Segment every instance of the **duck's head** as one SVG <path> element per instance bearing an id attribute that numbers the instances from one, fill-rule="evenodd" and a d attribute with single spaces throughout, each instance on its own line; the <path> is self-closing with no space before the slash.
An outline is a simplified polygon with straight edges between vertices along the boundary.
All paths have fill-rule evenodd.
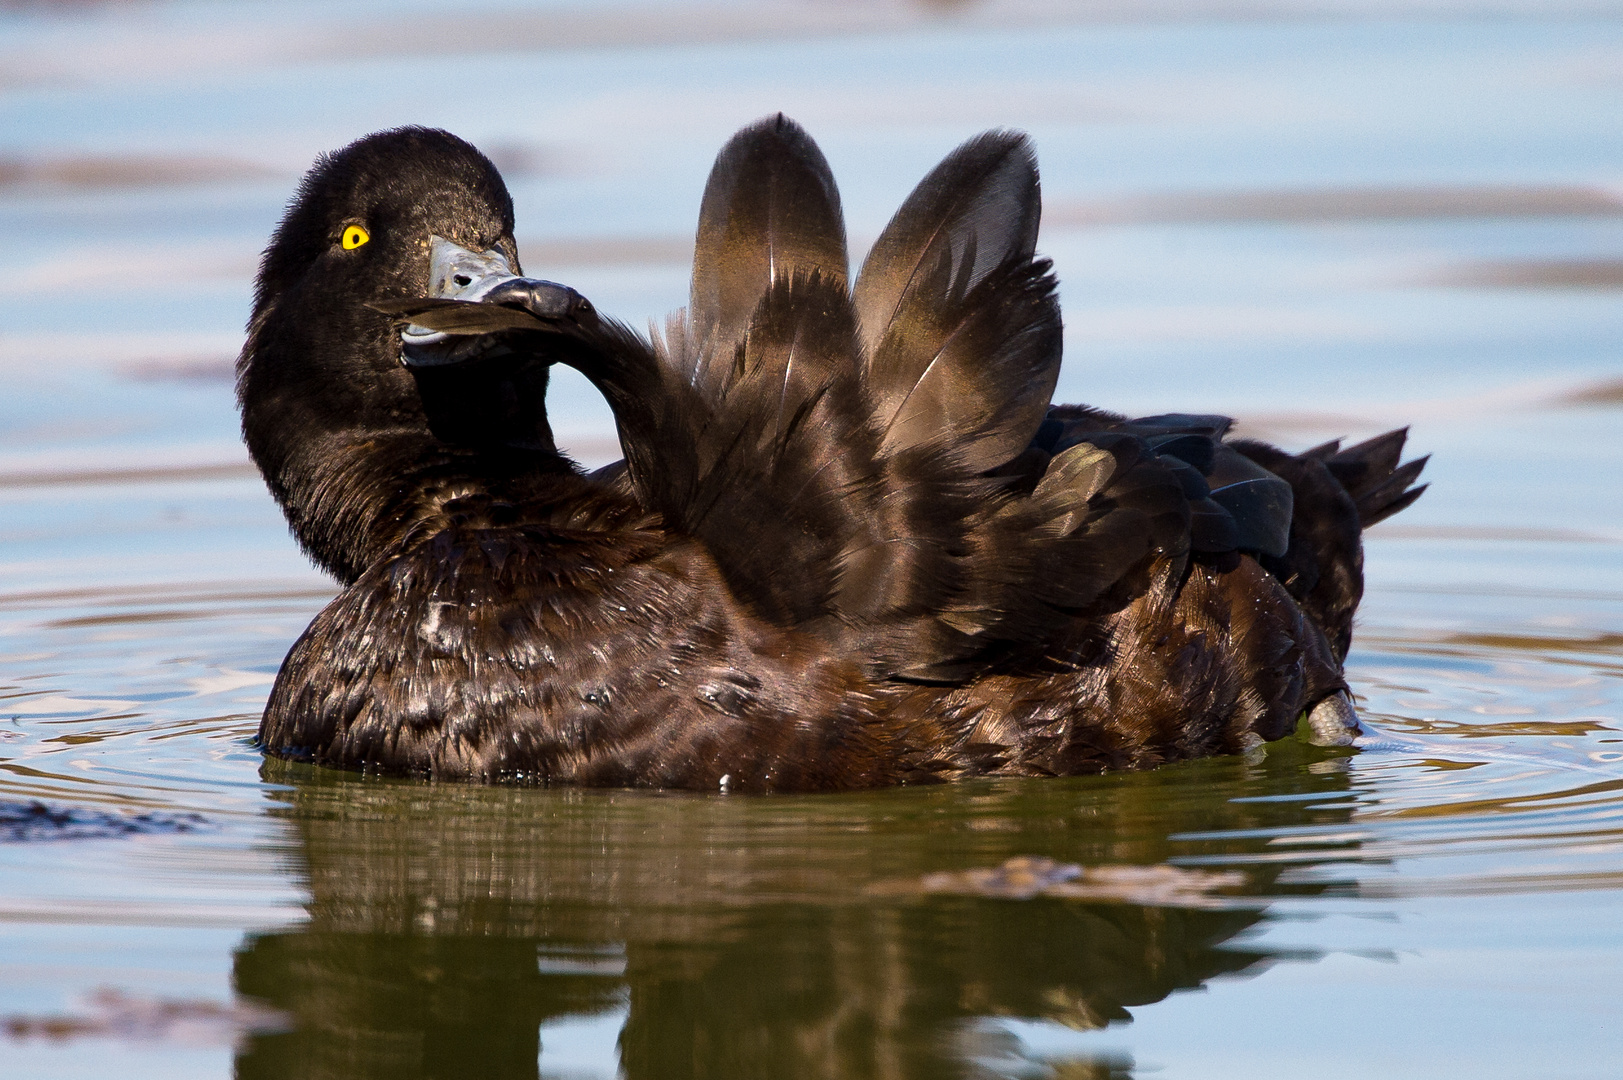
<path id="1" fill-rule="evenodd" d="M 515 331 L 452 334 L 401 325 L 400 306 L 428 298 L 455 297 L 535 307 L 544 316 L 585 304 L 571 289 L 522 278 L 513 233 L 513 202 L 495 166 L 472 145 L 444 131 L 411 127 L 373 134 L 319 159 L 304 179 L 262 258 L 247 342 L 238 364 L 238 389 L 246 444 L 299 534 L 311 501 L 332 485 L 334 473 L 365 450 L 376 458 L 385 444 L 397 460 L 449 450 L 504 448 L 553 452 L 543 404 L 549 359 L 545 348 L 509 349 Z"/>
<path id="2" fill-rule="evenodd" d="M 291 299 L 313 314 L 320 310 L 364 320 L 372 329 L 388 326 L 388 320 L 368 317 L 361 309 L 371 302 L 419 296 L 428 288 L 434 237 L 505 260 L 516 269 L 512 200 L 495 166 L 470 144 L 446 132 L 422 128 L 402 128 L 369 135 L 340 150 L 320 157 L 304 180 L 264 254 L 255 297 L 255 323 Z"/>
<path id="3" fill-rule="evenodd" d="M 409 415 L 414 385 L 434 421 L 442 379 L 429 369 L 457 365 L 456 385 L 479 380 L 468 364 L 515 353 L 546 359 L 545 342 L 515 349 L 513 330 L 536 330 L 537 318 L 510 320 L 508 326 L 452 326 L 451 332 L 392 322 L 415 301 L 452 298 L 533 313 L 543 319 L 591 310 L 585 300 L 568 287 L 522 278 L 513 233 L 513 202 L 495 166 L 470 144 L 444 131 L 403 127 L 371 135 L 316 161 L 265 252 L 258 281 L 249 347 L 243 354 L 243 398 L 267 379 L 319 380 L 341 421 L 353 423 L 378 410 L 394 424 Z M 273 373 L 257 362 L 266 350 L 278 353 Z M 440 325 L 456 321 L 438 311 Z M 490 431 L 489 417 L 479 430 Z"/>

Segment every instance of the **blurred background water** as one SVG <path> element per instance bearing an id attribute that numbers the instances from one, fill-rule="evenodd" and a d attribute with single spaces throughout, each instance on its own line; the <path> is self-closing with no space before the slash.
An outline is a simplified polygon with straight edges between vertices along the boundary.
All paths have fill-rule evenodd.
<path id="1" fill-rule="evenodd" d="M 485 1 L 0 3 L 0 1055 L 6 1076 L 501 1076 L 1615 1077 L 1623 1056 L 1623 247 L 1623 3 L 1579 0 L 776 0 Z M 258 253 L 313 156 L 372 130 L 410 122 L 448 127 L 490 153 L 514 190 L 523 263 L 637 325 L 684 303 L 693 221 L 710 158 L 737 126 L 779 109 L 805 123 L 830 158 L 859 252 L 918 178 L 961 139 L 995 125 L 1030 131 L 1044 172 L 1043 251 L 1055 260 L 1068 329 L 1060 397 L 1133 413 L 1221 410 L 1290 447 L 1407 424 L 1434 486 L 1417 505 L 1368 535 L 1368 593 L 1349 669 L 1372 733 L 1355 753 L 1276 743 L 1263 754 L 1119 776 L 789 800 L 469 789 L 359 779 L 263 762 L 248 741 L 283 652 L 334 589 L 299 554 L 239 444 L 231 381 Z M 1003 896 L 976 874 L 1013 856 L 1230 875 L 1216 892 Z M 590 465 L 619 456 L 605 405 L 561 371 L 548 401 L 560 442 Z"/>

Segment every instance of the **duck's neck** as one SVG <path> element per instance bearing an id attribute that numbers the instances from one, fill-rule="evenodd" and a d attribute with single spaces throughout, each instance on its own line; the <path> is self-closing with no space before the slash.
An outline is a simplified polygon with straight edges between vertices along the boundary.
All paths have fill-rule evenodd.
<path id="1" fill-rule="evenodd" d="M 394 336 L 385 319 L 365 341 L 371 348 L 347 353 L 342 364 L 322 363 L 321 344 L 262 320 L 252 330 L 238 370 L 245 442 L 305 552 L 342 582 L 351 582 L 380 556 L 396 548 L 415 527 L 439 514 L 447 500 L 486 493 L 535 506 L 578 496 L 585 482 L 575 465 L 556 451 L 544 412 L 545 370 L 520 389 L 525 401 L 512 400 L 516 388 L 473 381 L 440 402 L 431 418 L 416 380 L 394 360 Z M 457 431 L 479 435 L 464 446 L 449 441 Z"/>
<path id="2" fill-rule="evenodd" d="M 397 550 L 412 532 L 443 517 L 447 502 L 487 494 L 535 509 L 578 498 L 586 483 L 572 463 L 554 450 L 487 452 L 448 446 L 421 432 L 408 430 L 338 433 L 292 450 L 278 481 L 271 484 L 303 549 L 345 584 L 352 581 L 380 557 Z"/>

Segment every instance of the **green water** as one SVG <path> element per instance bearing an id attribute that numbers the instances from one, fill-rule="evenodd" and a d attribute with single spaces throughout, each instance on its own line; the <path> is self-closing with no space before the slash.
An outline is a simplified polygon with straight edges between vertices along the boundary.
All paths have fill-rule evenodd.
<path id="1" fill-rule="evenodd" d="M 1345 827 L 1351 815 L 1344 772 L 1309 773 L 1299 751 L 1292 761 L 1251 769 L 1235 760 L 1099 783 L 1003 784 L 829 799 L 736 799 L 417 790 L 300 778 L 276 810 L 296 831 L 312 897 L 306 925 L 247 939 L 233 960 L 237 987 L 294 1012 L 297 1032 L 254 1039 L 238 1062 L 242 1075 L 385 1075 L 402 1068 L 456 1076 L 470 1054 L 519 1070 L 546 1052 L 546 1023 L 599 1010 L 625 1016 L 619 1044 L 624 1070 L 632 1076 L 957 1075 L 985 1017 L 1021 1017 L 1088 1031 L 1128 1017 L 1127 1009 L 1267 964 L 1269 953 L 1235 941 L 1263 918 L 1260 905 L 1235 903 L 1213 910 L 926 896 L 876 899 L 874 886 L 1035 852 L 1084 863 L 1157 863 L 1174 856 L 1247 858 L 1266 851 L 1263 830 Z M 1256 864 L 1245 891 L 1262 895 L 1315 895 L 1327 887 L 1282 883 L 1280 865 Z M 1234 802 L 1235 798 L 1289 794 L 1305 801 Z"/>

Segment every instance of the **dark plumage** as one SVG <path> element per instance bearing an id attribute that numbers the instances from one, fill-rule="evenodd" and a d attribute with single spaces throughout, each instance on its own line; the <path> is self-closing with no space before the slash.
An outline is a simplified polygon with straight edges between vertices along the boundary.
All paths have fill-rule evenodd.
<path id="1" fill-rule="evenodd" d="M 1362 585 L 1360 529 L 1412 502 L 1421 461 L 1399 465 L 1402 431 L 1342 451 L 1335 443 L 1294 456 L 1260 443 L 1227 440 L 1225 417 L 1172 415 L 1132 420 L 1080 406 L 1049 406 L 1060 359 L 1060 318 L 1048 262 L 1034 256 L 1040 207 L 1035 162 L 1023 136 L 988 132 L 957 149 L 908 198 L 850 286 L 838 193 L 821 154 L 803 130 L 779 116 L 742 130 L 718 157 L 700 212 L 691 305 L 654 343 L 599 315 L 572 290 L 519 276 L 510 201 L 494 168 L 470 146 L 443 132 L 409 128 L 371 136 L 317 162 L 267 249 L 238 380 L 246 441 L 303 547 L 346 586 L 290 650 L 259 731 L 267 752 L 347 767 L 472 780 L 766 790 L 847 788 L 989 774 L 1050 775 L 1136 767 L 1246 748 L 1291 732 L 1305 710 L 1321 738 L 1345 742 L 1353 722 L 1341 670 Z M 619 424 L 626 462 L 586 476 L 554 448 L 543 405 L 548 366 L 574 364 L 604 391 Z"/>

